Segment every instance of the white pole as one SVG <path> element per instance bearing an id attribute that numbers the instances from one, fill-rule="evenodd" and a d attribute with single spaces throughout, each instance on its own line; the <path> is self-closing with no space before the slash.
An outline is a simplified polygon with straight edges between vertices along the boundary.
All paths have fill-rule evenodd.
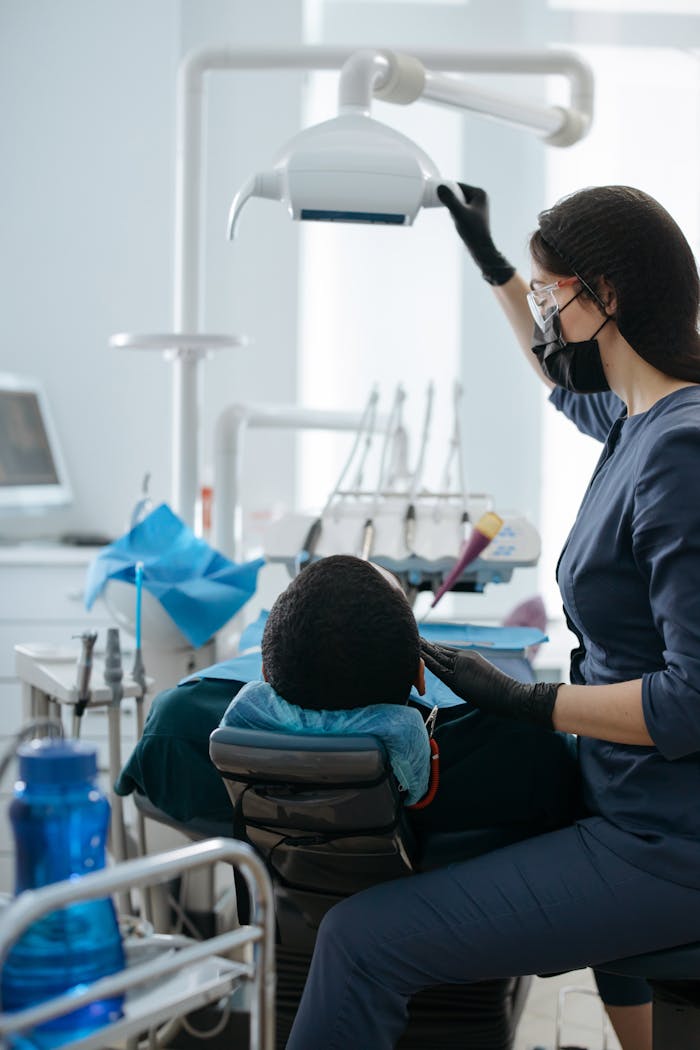
<path id="1" fill-rule="evenodd" d="M 200 331 L 199 304 L 202 150 L 203 76 L 195 61 L 181 65 L 178 76 L 176 151 L 174 298 L 174 327 L 176 332 L 195 333 Z M 174 351 L 173 371 L 172 412 L 171 483 L 173 508 L 188 525 L 193 526 L 199 474 L 199 407 L 201 395 L 201 352 L 181 347 Z"/>

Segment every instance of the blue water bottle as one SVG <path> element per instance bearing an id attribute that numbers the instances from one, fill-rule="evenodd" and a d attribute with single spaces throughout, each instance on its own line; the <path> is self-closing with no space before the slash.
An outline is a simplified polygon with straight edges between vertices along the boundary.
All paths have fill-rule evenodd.
<path id="1" fill-rule="evenodd" d="M 110 810 L 109 803 L 97 786 L 97 757 L 95 748 L 77 741 L 43 739 L 19 747 L 19 776 L 10 810 L 16 850 L 16 893 L 97 871 L 105 866 L 105 850 Z M 4 1010 L 20 1010 L 124 969 L 124 956 L 115 910 L 111 898 L 77 903 L 47 915 L 32 925 L 13 946 L 2 969 L 1 993 Z M 33 1030 L 30 1045 L 40 1048 L 53 1048 L 81 1037 L 121 1016 L 122 996 L 96 1001 Z"/>

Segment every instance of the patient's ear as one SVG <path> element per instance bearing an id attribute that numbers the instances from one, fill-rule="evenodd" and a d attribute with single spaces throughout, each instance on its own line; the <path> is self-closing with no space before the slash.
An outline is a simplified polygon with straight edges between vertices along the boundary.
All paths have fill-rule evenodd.
<path id="1" fill-rule="evenodd" d="M 420 696 L 424 696 L 426 691 L 425 680 L 425 665 L 423 659 L 420 657 L 417 675 L 414 684 Z"/>
<path id="2" fill-rule="evenodd" d="M 261 670 L 262 678 L 265 682 L 269 682 L 268 677 L 265 669 L 264 662 L 261 666 Z"/>

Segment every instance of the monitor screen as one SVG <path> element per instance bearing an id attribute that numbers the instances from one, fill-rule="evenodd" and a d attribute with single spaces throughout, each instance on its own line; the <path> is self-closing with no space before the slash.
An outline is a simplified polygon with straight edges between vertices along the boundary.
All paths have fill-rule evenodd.
<path id="1" fill-rule="evenodd" d="M 56 434 L 52 424 L 45 395 L 39 383 L 31 378 L 0 374 L 0 510 L 21 512 L 70 502 L 71 495 Z"/>

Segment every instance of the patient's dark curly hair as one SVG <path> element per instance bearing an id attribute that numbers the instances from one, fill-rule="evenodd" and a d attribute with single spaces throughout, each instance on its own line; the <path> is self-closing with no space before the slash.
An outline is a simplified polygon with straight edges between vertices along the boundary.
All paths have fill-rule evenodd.
<path id="1" fill-rule="evenodd" d="M 420 657 L 418 629 L 412 610 L 400 590 L 396 589 L 369 563 L 354 557 L 341 555 L 323 558 L 304 569 L 275 601 L 266 624 L 262 641 L 262 657 L 267 679 L 279 695 L 292 704 L 311 709 L 349 709 L 376 703 L 405 703 L 417 674 Z"/>
<path id="2" fill-rule="evenodd" d="M 535 261 L 546 270 L 556 276 L 578 275 L 599 296 L 602 277 L 614 288 L 617 300 L 615 320 L 621 334 L 638 355 L 667 375 L 695 382 L 700 381 L 700 336 L 698 332 L 698 313 L 700 302 L 700 283 L 693 253 L 681 229 L 668 212 L 653 198 L 639 189 L 622 185 L 585 188 L 564 198 L 538 216 L 539 227 L 531 237 L 530 250 Z"/>

